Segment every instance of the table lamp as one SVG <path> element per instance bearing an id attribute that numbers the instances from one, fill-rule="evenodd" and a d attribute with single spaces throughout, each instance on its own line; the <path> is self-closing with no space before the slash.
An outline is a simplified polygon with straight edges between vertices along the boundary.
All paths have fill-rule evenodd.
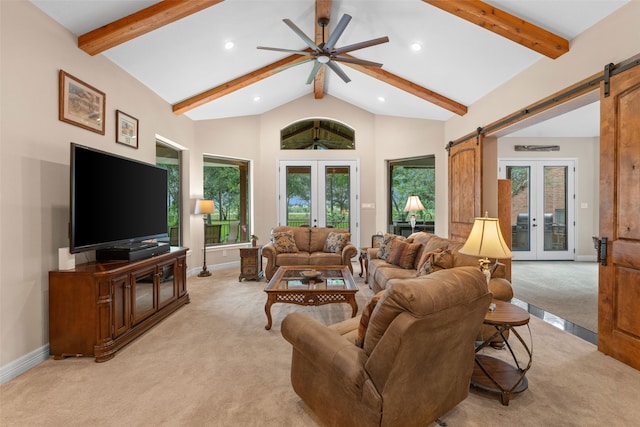
<path id="1" fill-rule="evenodd" d="M 214 204 L 213 200 L 203 200 L 199 199 L 196 202 L 194 213 L 196 215 L 203 215 L 203 228 L 204 232 L 203 249 L 203 267 L 202 271 L 197 275 L 200 277 L 206 277 L 212 274 L 207 270 L 206 255 L 206 215 L 214 213 Z"/>
<path id="2" fill-rule="evenodd" d="M 475 218 L 474 224 L 470 233 L 464 245 L 459 251 L 460 253 L 482 257 L 479 261 L 480 267 L 487 279 L 487 284 L 491 276 L 489 269 L 489 258 L 501 259 L 512 258 L 512 253 L 505 241 L 500 230 L 499 220 L 496 218 L 489 218 L 486 212 L 484 217 Z"/>
<path id="3" fill-rule="evenodd" d="M 410 222 L 411 226 L 412 234 L 414 233 L 416 222 L 415 212 L 425 210 L 425 208 L 421 202 L 418 196 L 413 195 L 409 197 L 405 206 L 404 209 L 405 212 L 411 212 Z"/>

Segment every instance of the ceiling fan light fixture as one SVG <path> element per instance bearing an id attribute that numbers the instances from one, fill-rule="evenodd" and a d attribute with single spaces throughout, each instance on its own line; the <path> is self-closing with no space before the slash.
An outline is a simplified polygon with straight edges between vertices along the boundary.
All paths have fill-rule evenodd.
<path id="1" fill-rule="evenodd" d="M 235 45 L 233 41 L 228 41 L 224 44 L 224 48 L 227 50 L 231 50 Z"/>
<path id="2" fill-rule="evenodd" d="M 326 55 L 318 55 L 317 60 L 319 62 L 322 64 L 326 64 L 327 63 L 330 61 L 330 57 Z"/>
<path id="3" fill-rule="evenodd" d="M 421 44 L 417 42 L 415 42 L 411 44 L 411 49 L 416 52 L 421 50 L 422 48 Z"/>

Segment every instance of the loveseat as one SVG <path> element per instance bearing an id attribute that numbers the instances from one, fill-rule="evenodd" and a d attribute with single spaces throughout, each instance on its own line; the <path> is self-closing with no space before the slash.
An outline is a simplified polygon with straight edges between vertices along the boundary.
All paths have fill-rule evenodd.
<path id="1" fill-rule="evenodd" d="M 347 265 L 353 274 L 351 259 L 358 254 L 358 250 L 350 241 L 351 236 L 349 230 L 345 229 L 318 227 L 303 227 L 279 226 L 272 230 L 271 241 L 262 247 L 262 254 L 267 260 L 265 271 L 266 279 L 270 280 L 279 266 L 306 265 Z"/>
<path id="2" fill-rule="evenodd" d="M 485 276 L 475 267 L 461 267 L 436 272 L 425 277 L 420 281 L 393 281 L 386 290 L 364 308 L 362 315 L 328 327 L 302 313 L 291 313 L 282 321 L 282 335 L 292 346 L 291 382 L 295 391 L 327 426 L 428 426 L 467 397 L 474 364 L 474 339 L 477 335 L 492 297 L 488 291 Z"/>

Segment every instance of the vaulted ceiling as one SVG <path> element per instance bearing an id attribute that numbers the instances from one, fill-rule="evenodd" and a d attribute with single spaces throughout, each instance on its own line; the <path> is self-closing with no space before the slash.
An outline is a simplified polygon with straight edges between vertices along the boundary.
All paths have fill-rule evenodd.
<path id="1" fill-rule="evenodd" d="M 168 102 L 175 113 L 199 120 L 259 114 L 303 96 L 313 96 L 320 102 L 328 94 L 376 114 L 442 120 L 466 113 L 468 106 L 537 61 L 552 61 L 569 51 L 573 38 L 624 4 L 628 0 L 491 0 L 485 3 L 477 0 L 261 0 L 218 0 L 124 1 L 120 0 L 78 1 L 32 0 L 34 4 L 78 37 L 78 47 L 91 55 L 104 55 Z M 309 48 L 282 20 L 288 18 L 317 44 L 324 42 L 318 18 L 330 18 L 325 37 L 329 36 L 344 13 L 353 17 L 335 46 L 344 46 L 388 35 L 390 42 L 350 52 L 353 57 L 384 64 L 379 68 L 340 62 L 340 66 L 352 81 L 346 83 L 324 65 L 311 84 L 306 84 L 314 62 L 298 63 L 309 57 L 284 52 L 257 50 L 258 45 L 298 50 Z M 233 42 L 233 48 L 225 49 L 226 42 Z M 416 51 L 410 47 L 415 43 L 422 48 Z"/>

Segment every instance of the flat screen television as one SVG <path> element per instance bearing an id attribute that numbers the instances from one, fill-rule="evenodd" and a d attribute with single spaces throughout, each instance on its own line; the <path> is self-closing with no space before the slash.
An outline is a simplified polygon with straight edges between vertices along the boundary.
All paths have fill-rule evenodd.
<path id="1" fill-rule="evenodd" d="M 168 237 L 167 220 L 168 175 L 166 170 L 157 166 L 129 159 L 77 144 L 71 142 L 70 211 L 70 253 L 76 253 L 97 249 L 133 247 L 144 240 Z"/>

